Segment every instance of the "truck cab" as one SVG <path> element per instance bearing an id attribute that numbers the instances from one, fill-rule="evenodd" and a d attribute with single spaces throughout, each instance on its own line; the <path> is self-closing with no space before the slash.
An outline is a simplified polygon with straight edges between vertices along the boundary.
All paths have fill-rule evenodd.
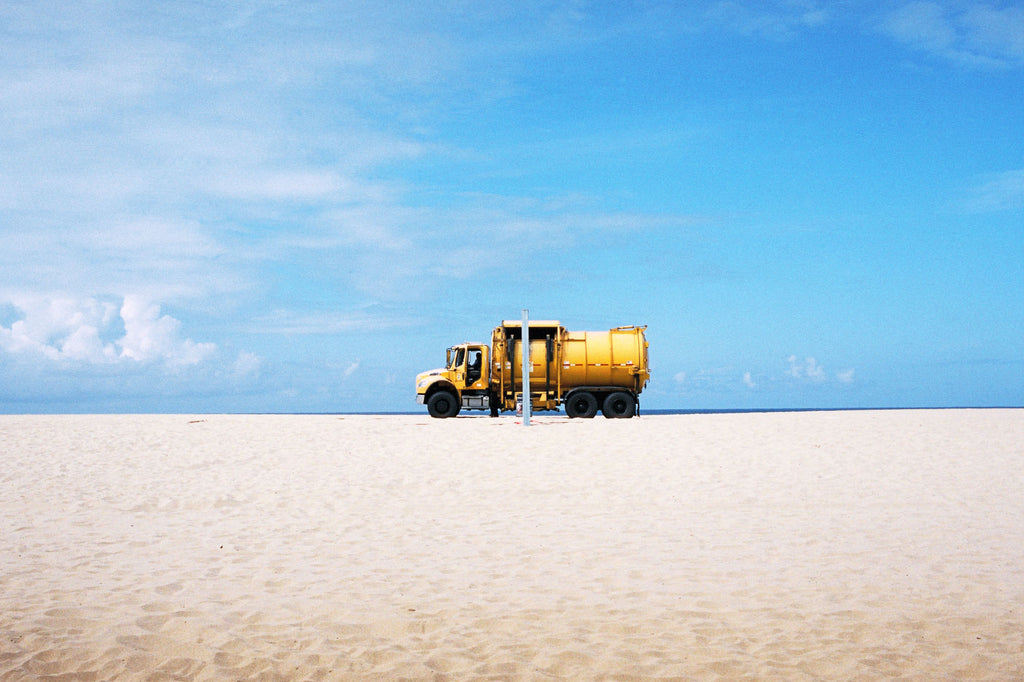
<path id="1" fill-rule="evenodd" d="M 417 403 L 426 405 L 432 417 L 454 417 L 463 409 L 491 409 L 494 414 L 497 408 L 492 408 L 489 389 L 490 379 L 490 349 L 486 344 L 474 343 L 465 343 L 447 348 L 445 367 L 418 374 L 416 380 Z"/>

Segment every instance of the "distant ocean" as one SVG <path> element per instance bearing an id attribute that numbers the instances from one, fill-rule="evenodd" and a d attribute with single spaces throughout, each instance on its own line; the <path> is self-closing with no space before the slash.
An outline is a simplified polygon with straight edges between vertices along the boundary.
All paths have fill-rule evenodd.
<path id="1" fill-rule="evenodd" d="M 815 412 L 869 411 L 884 410 L 919 410 L 992 409 L 1020 409 L 1021 406 L 987 406 L 983 407 L 971 406 L 928 406 L 924 407 L 853 407 L 831 408 L 776 408 L 710 409 L 706 408 L 690 409 L 677 408 L 673 409 L 640 409 L 640 416 L 651 415 L 672 415 L 774 413 Z M 378 412 L 326 412 L 304 413 L 286 413 L 293 414 L 334 415 L 342 416 L 346 415 L 383 416 L 418 416 L 427 414 L 425 407 L 421 410 Z M 538 415 L 550 415 L 565 414 L 560 411 L 534 411 Z M 512 412 L 504 412 L 502 416 L 510 416 Z M 478 412 L 482 415 L 486 412 L 477 410 L 468 413 Z"/>

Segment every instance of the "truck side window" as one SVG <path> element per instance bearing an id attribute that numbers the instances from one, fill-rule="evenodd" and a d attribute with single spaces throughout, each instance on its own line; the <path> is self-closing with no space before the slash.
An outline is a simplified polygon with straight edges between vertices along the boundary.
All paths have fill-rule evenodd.
<path id="1" fill-rule="evenodd" d="M 466 384 L 469 385 L 481 379 L 481 368 L 482 352 L 478 349 L 470 349 L 469 354 L 469 360 Z"/>

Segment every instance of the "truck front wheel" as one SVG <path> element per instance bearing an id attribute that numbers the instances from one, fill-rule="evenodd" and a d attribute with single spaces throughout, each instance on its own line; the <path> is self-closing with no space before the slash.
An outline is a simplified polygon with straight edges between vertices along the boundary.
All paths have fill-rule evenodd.
<path id="1" fill-rule="evenodd" d="M 630 394 L 623 392 L 616 392 L 607 396 L 604 401 L 602 408 L 602 412 L 606 418 L 630 418 L 635 415 L 636 407 L 636 401 Z"/>
<path id="2" fill-rule="evenodd" d="M 427 405 L 430 416 L 437 418 L 444 418 L 455 417 L 459 412 L 461 407 L 456 396 L 449 392 L 441 390 L 435 393 L 428 399 Z"/>
<path id="3" fill-rule="evenodd" d="M 566 415 L 571 418 L 591 418 L 595 416 L 597 411 L 597 400 L 593 394 L 585 391 L 574 393 L 566 400 L 565 405 Z"/>

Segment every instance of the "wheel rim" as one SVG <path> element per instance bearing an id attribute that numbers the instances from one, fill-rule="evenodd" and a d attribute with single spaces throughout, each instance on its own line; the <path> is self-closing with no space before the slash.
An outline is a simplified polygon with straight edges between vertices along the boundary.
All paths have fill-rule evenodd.
<path id="1" fill-rule="evenodd" d="M 566 405 L 566 411 L 570 417 L 589 418 L 594 416 L 597 408 L 597 400 L 592 394 L 586 393 L 582 393 L 571 397 Z"/>
<path id="2" fill-rule="evenodd" d="M 623 392 L 610 394 L 603 403 L 602 410 L 607 418 L 627 418 L 632 417 L 635 413 L 635 399 L 630 395 Z"/>

